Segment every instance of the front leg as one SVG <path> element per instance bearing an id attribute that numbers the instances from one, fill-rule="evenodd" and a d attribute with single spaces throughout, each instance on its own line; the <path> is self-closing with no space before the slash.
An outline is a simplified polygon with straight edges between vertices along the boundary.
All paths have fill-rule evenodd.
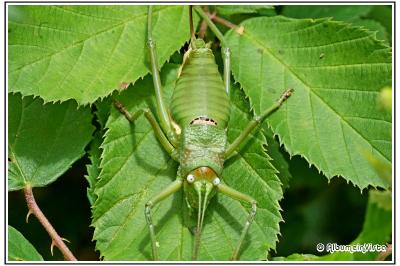
<path id="1" fill-rule="evenodd" d="M 159 260 L 159 256 L 158 252 L 159 244 L 156 239 L 156 233 L 155 235 L 154 225 L 152 221 L 151 209 L 158 203 L 165 199 L 176 192 L 180 189 L 181 189 L 183 182 L 181 178 L 177 178 L 176 180 L 163 190 L 147 202 L 145 206 L 145 217 L 149 228 L 152 247 L 153 260 Z"/>
<path id="2" fill-rule="evenodd" d="M 287 89 L 281 96 L 278 101 L 273 104 L 270 108 L 265 111 L 259 116 L 255 116 L 252 121 L 250 121 L 243 131 L 241 133 L 228 148 L 225 153 L 225 158 L 228 159 L 239 146 L 244 142 L 251 132 L 269 116 L 277 110 L 283 103 L 285 101 L 292 95 L 293 91 L 292 89 Z"/>
<path id="3" fill-rule="evenodd" d="M 248 216 L 244 227 L 242 231 L 241 235 L 232 255 L 231 260 L 236 260 L 238 259 L 241 246 L 247 234 L 251 224 L 253 221 L 255 217 L 257 209 L 257 203 L 255 199 L 230 187 L 221 183 L 217 186 L 219 191 L 220 192 L 234 199 L 243 201 L 247 202 L 251 204 L 251 210 Z"/>

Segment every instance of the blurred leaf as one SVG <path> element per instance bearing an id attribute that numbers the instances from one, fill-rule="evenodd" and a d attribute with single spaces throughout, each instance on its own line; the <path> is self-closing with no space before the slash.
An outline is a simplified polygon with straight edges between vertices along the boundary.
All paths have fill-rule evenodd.
<path id="1" fill-rule="evenodd" d="M 375 5 L 371 10 L 366 16 L 366 18 L 372 19 L 377 21 L 386 28 L 386 35 L 389 42 L 391 45 L 392 37 L 392 6 L 388 5 Z"/>
<path id="2" fill-rule="evenodd" d="M 74 99 L 81 105 L 91 103 L 110 94 L 115 90 L 120 90 L 128 84 L 132 83 L 149 72 L 147 60 L 148 56 L 146 41 L 147 6 L 132 5 L 106 6 L 92 5 L 88 6 L 80 5 L 72 6 L 48 5 L 11 7 L 14 15 L 9 17 L 8 25 L 9 77 L 9 92 L 20 92 L 25 96 L 30 95 L 39 96 L 47 102 L 52 101 L 65 101 L 69 99 Z M 189 39 L 188 12 L 185 6 L 163 6 L 155 8 L 153 16 L 154 25 L 152 34 L 157 41 L 158 62 L 160 66 Z M 196 16 L 195 22 L 199 21 Z"/>
<path id="3" fill-rule="evenodd" d="M 93 129 L 91 122 L 92 117 L 89 108 L 81 108 L 77 109 L 77 105 L 71 101 L 66 102 L 62 104 L 43 104 L 42 99 L 34 99 L 31 97 L 25 97 L 22 99 L 20 94 L 8 94 L 8 146 L 9 160 L 8 191 L 21 189 L 28 184 L 33 187 L 40 187 L 45 186 L 54 181 L 60 176 L 78 159 L 83 155 L 85 146 L 89 143 Z"/>
<path id="4" fill-rule="evenodd" d="M 367 159 L 368 162 L 372 167 L 376 173 L 382 180 L 382 181 L 386 183 L 386 187 L 390 189 L 392 182 L 392 164 L 376 156 L 375 156 L 369 152 L 364 152 L 363 151 L 362 156 Z"/>
<path id="5" fill-rule="evenodd" d="M 301 254 L 295 253 L 286 257 L 275 257 L 271 259 L 274 261 L 316 261 L 320 259 L 321 258 L 317 256 L 312 254 Z"/>
<path id="6" fill-rule="evenodd" d="M 285 16 L 296 18 L 322 18 L 331 17 L 337 21 L 343 21 L 348 22 L 356 26 L 362 26 L 372 31 L 377 31 L 377 39 L 384 40 L 390 40 L 390 37 L 384 26 L 380 22 L 380 20 L 374 20 L 374 17 L 368 16 L 375 8 L 374 6 L 360 5 L 353 6 L 349 5 L 333 6 L 323 5 L 325 6 L 294 6 L 284 6 L 282 14 Z M 365 19 L 368 17 L 370 19 Z M 391 31 L 389 31 L 390 36 Z"/>
<path id="7" fill-rule="evenodd" d="M 392 111 L 392 88 L 391 86 L 387 86 L 383 88 L 382 88 L 378 96 L 378 106 L 387 112 L 391 113 Z"/>
<path id="8" fill-rule="evenodd" d="M 42 257 L 37 251 L 33 245 L 18 231 L 14 228 L 8 224 L 8 261 L 43 261 Z"/>
<path id="9" fill-rule="evenodd" d="M 371 31 L 376 32 L 376 38 L 380 40 L 384 40 L 387 41 L 389 40 L 387 34 L 386 35 L 386 30 L 383 25 L 376 21 L 371 19 L 363 19 L 357 18 L 359 19 L 354 19 L 350 21 L 354 26 L 360 26 L 365 28 Z"/>
<path id="10" fill-rule="evenodd" d="M 376 201 L 375 195 L 371 197 L 371 191 L 370 194 L 370 198 L 367 209 L 365 220 L 362 231 L 356 239 L 349 244 L 354 245 L 358 244 L 362 245 L 377 244 L 384 245 L 391 243 L 392 223 L 392 215 L 391 210 L 380 208 Z M 373 261 L 377 259 L 378 253 L 376 252 L 356 252 L 352 253 L 348 252 L 336 252 L 323 256 L 317 256 L 310 254 L 293 254 L 287 257 L 279 257 L 273 258 L 273 260 L 294 261 L 310 260 L 317 261 Z M 326 247 L 328 243 L 322 243 Z M 374 195 L 377 192 L 373 191 Z"/>
<path id="11" fill-rule="evenodd" d="M 96 184 L 95 192 L 99 196 L 94 206 L 94 221 L 95 231 L 94 238 L 97 242 L 97 246 L 105 260 L 151 260 L 151 247 L 147 225 L 143 214 L 146 201 L 158 193 L 176 178 L 177 164 L 165 153 L 155 137 L 147 120 L 142 116 L 137 119 L 134 125 L 130 125 L 124 116 L 114 109 L 107 124 L 108 129 L 103 144 L 100 179 Z M 246 144 L 241 152 L 227 162 L 222 176 L 225 183 L 255 198 L 259 204 L 256 218 L 245 241 L 241 256 L 243 260 L 265 259 L 267 249 L 274 249 L 281 219 L 279 201 L 282 197 L 281 184 L 263 148 L 265 140 L 260 132 Z M 248 206 L 219 194 L 211 203 L 207 210 L 200 251 L 200 260 L 228 260 L 232 253 L 248 215 Z M 160 259 L 165 260 L 190 260 L 194 238 L 192 234 L 194 229 L 187 214 L 186 204 L 183 192 L 181 190 L 154 207 L 153 218 L 160 247 Z M 154 100 L 152 78 L 149 76 L 122 94 L 118 98 L 131 113 L 144 107 L 149 107 L 154 111 Z M 229 141 L 238 135 L 250 118 L 248 106 L 239 90 L 233 90 L 232 95 L 233 102 L 229 130 Z M 177 66 L 166 65 L 161 73 L 166 97 L 171 95 L 176 76 Z"/>
<path id="12" fill-rule="evenodd" d="M 359 244 L 370 244 L 368 243 L 386 245 L 388 242 L 391 243 L 392 224 L 392 214 L 390 210 L 386 210 L 381 208 L 374 202 L 370 200 L 368 206 L 364 224 L 363 229 L 359 236 L 351 243 L 352 245 Z M 341 260 L 341 256 L 347 256 L 342 259 L 351 260 L 357 260 L 361 261 L 366 260 L 376 260 L 378 253 L 376 252 L 356 253 L 351 254 L 338 252 L 325 256 L 325 260 Z"/>
<path id="13" fill-rule="evenodd" d="M 112 95 L 106 98 L 101 101 L 97 101 L 95 102 L 96 110 L 95 114 L 97 119 L 97 122 L 100 124 L 101 130 L 105 129 L 105 126 L 108 118 L 110 114 L 112 105 L 112 101 L 111 99 Z"/>
<path id="14" fill-rule="evenodd" d="M 378 207 L 383 209 L 387 211 L 391 211 L 392 209 L 392 191 L 388 190 L 381 191 L 377 190 L 371 190 L 369 194 L 371 204 L 372 203 L 378 204 L 377 205 Z"/>
<path id="15" fill-rule="evenodd" d="M 294 5 L 289 5 L 283 7 L 282 15 L 295 18 L 322 18 L 331 17 L 335 20 L 342 21 L 348 21 L 354 19 L 359 18 L 368 14 L 372 10 L 373 6 L 359 5 L 337 5 L 333 6 L 329 5 L 300 5 L 298 6 Z"/>
<path id="16" fill-rule="evenodd" d="M 219 6 L 215 6 L 216 9 L 219 15 L 220 14 L 226 16 L 234 15 L 235 14 L 253 14 L 265 11 L 266 10 L 274 9 L 275 8 L 271 5 L 223 5 Z"/>
<path id="17" fill-rule="evenodd" d="M 391 81 L 391 59 L 390 48 L 377 41 L 371 34 L 359 28 L 354 28 L 344 24 L 323 19 L 315 20 L 299 20 L 280 17 L 248 19 L 240 25 L 245 26 L 243 35 L 231 30 L 225 35 L 232 51 L 232 70 L 235 80 L 241 84 L 250 100 L 252 107 L 257 114 L 271 106 L 280 96 L 284 90 L 291 88 L 296 91 L 284 105 L 267 120 L 291 155 L 299 154 L 315 165 L 329 178 L 336 176 L 342 176 L 362 189 L 369 185 L 386 187 L 386 183 L 376 174 L 366 159 L 359 155 L 362 150 L 367 150 L 386 162 L 391 163 L 391 115 L 377 112 L 375 108 L 376 98 L 380 88 Z"/>

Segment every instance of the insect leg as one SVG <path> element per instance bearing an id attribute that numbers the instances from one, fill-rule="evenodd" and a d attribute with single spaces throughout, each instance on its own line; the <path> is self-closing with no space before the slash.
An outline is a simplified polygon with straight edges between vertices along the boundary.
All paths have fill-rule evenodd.
<path id="1" fill-rule="evenodd" d="M 224 62 L 224 81 L 225 89 L 228 95 L 230 94 L 230 81 L 231 69 L 230 58 L 231 52 L 229 47 L 225 47 L 223 48 Z"/>
<path id="2" fill-rule="evenodd" d="M 221 183 L 217 186 L 219 191 L 220 192 L 234 199 L 243 201 L 247 202 L 251 204 L 251 210 L 248 216 L 244 227 L 241 234 L 240 238 L 232 255 L 231 260 L 237 260 L 240 250 L 240 248 L 252 222 L 253 222 L 257 209 L 257 202 L 251 197 L 232 188 L 228 186 Z"/>
<path id="3" fill-rule="evenodd" d="M 158 252 L 159 244 L 156 239 L 156 236 L 153 223 L 152 222 L 152 218 L 151 211 L 152 207 L 166 198 L 179 190 L 182 186 L 183 182 L 181 178 L 178 178 L 158 194 L 148 201 L 145 205 L 145 215 L 146 221 L 148 225 L 150 233 L 150 236 L 152 247 L 153 260 L 159 260 L 159 256 Z"/>
<path id="4" fill-rule="evenodd" d="M 175 138 L 175 134 L 172 128 L 171 122 L 162 94 L 162 87 L 159 72 L 158 61 L 156 51 L 156 44 L 152 37 L 152 6 L 149 6 L 148 11 L 148 30 L 147 45 L 149 49 L 150 53 L 151 69 L 155 90 L 157 105 L 157 113 L 159 117 L 161 126 L 164 132 L 166 132 L 168 139 L 174 142 Z"/>
<path id="5" fill-rule="evenodd" d="M 119 110 L 127 119 L 130 123 L 134 123 L 134 122 L 143 112 L 147 119 L 150 123 L 153 129 L 158 140 L 166 151 L 167 151 L 172 158 L 177 161 L 178 159 L 175 148 L 169 141 L 160 127 L 157 121 L 152 113 L 149 109 L 142 109 L 136 112 L 132 115 L 128 112 L 121 102 L 117 101 L 118 100 L 113 99 L 113 103 L 117 110 Z"/>
<path id="6" fill-rule="evenodd" d="M 225 158 L 228 159 L 239 146 L 244 142 L 251 132 L 269 116 L 279 108 L 283 103 L 286 100 L 290 97 L 293 92 L 293 90 L 291 89 L 287 89 L 281 96 L 278 101 L 275 102 L 270 108 L 266 110 L 259 116 L 255 116 L 252 121 L 250 121 L 243 131 L 241 133 L 227 149 L 225 153 Z"/>

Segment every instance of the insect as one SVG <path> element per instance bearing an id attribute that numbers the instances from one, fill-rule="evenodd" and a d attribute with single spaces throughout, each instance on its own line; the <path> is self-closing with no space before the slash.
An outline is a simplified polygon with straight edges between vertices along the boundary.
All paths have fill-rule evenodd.
<path id="1" fill-rule="evenodd" d="M 221 176 L 224 164 L 248 137 L 251 132 L 271 114 L 278 109 L 287 98 L 292 94 L 292 90 L 286 90 L 276 102 L 259 116 L 255 117 L 244 129 L 234 142 L 228 144 L 227 139 L 228 123 L 230 115 L 230 104 L 229 100 L 230 86 L 230 51 L 222 34 L 200 7 L 194 6 L 195 11 L 204 19 L 223 45 L 223 58 L 224 72 L 222 78 L 219 72 L 210 45 L 205 43 L 203 39 L 196 38 L 193 27 L 192 14 L 192 7 L 189 8 L 191 38 L 189 49 L 185 54 L 183 63 L 179 72 L 171 103 L 168 108 L 164 102 L 162 95 L 162 87 L 158 70 L 155 42 L 152 36 L 152 7 L 149 6 L 147 23 L 148 31 L 147 44 L 150 54 L 151 69 L 156 96 L 158 121 L 149 109 L 145 109 L 131 116 L 120 102 L 114 101 L 114 105 L 132 124 L 138 115 L 144 114 L 151 125 L 157 138 L 163 147 L 173 159 L 179 163 L 178 171 L 176 180 L 156 195 L 149 199 L 145 206 L 145 217 L 149 228 L 153 259 L 159 260 L 158 245 L 151 211 L 154 206 L 181 189 L 183 189 L 189 207 L 197 211 L 197 225 L 195 233 L 195 240 L 192 259 L 198 259 L 204 217 L 211 198 L 217 193 L 221 193 L 234 199 L 249 203 L 251 207 L 247 219 L 232 255 L 231 260 L 237 260 L 242 243 L 256 214 L 257 208 L 257 202 L 251 197 L 224 184 Z"/>

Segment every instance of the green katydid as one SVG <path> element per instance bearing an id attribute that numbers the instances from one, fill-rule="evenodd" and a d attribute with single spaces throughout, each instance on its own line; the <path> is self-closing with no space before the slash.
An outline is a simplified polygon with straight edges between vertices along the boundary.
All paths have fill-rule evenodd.
<path id="1" fill-rule="evenodd" d="M 152 37 L 152 6 L 148 8 L 148 31 L 147 44 L 150 54 L 151 69 L 157 103 L 157 113 L 160 124 L 148 108 L 132 115 L 128 113 L 121 103 L 114 101 L 115 106 L 132 124 L 136 118 L 143 113 L 150 123 L 158 140 L 171 157 L 180 164 L 176 180 L 147 202 L 145 208 L 145 216 L 149 229 L 153 256 L 153 260 L 159 260 L 158 243 L 156 238 L 155 227 L 152 221 L 151 210 L 155 205 L 183 188 L 189 208 L 197 210 L 197 225 L 192 260 L 198 259 L 203 222 L 206 210 L 211 198 L 217 193 L 221 193 L 234 199 L 249 203 L 251 208 L 239 239 L 233 252 L 231 259 L 236 260 L 239 256 L 241 245 L 256 214 L 257 208 L 257 202 L 250 196 L 242 193 L 224 184 L 221 179 L 224 161 L 230 158 L 234 153 L 249 136 L 252 131 L 270 115 L 279 108 L 286 99 L 292 94 L 292 90 L 286 90 L 276 102 L 259 116 L 253 118 L 234 142 L 228 145 L 227 140 L 227 126 L 230 114 L 230 104 L 229 100 L 230 86 L 230 50 L 222 34 L 202 9 L 196 5 L 194 9 L 205 21 L 223 45 L 223 57 L 224 71 L 222 79 L 213 54 L 208 44 L 202 39 L 195 37 L 192 19 L 192 6 L 190 10 L 190 19 L 191 39 L 189 49 L 184 56 L 184 61 L 179 72 L 170 107 L 168 109 L 162 98 L 162 87 L 158 70 L 155 42 Z"/>

